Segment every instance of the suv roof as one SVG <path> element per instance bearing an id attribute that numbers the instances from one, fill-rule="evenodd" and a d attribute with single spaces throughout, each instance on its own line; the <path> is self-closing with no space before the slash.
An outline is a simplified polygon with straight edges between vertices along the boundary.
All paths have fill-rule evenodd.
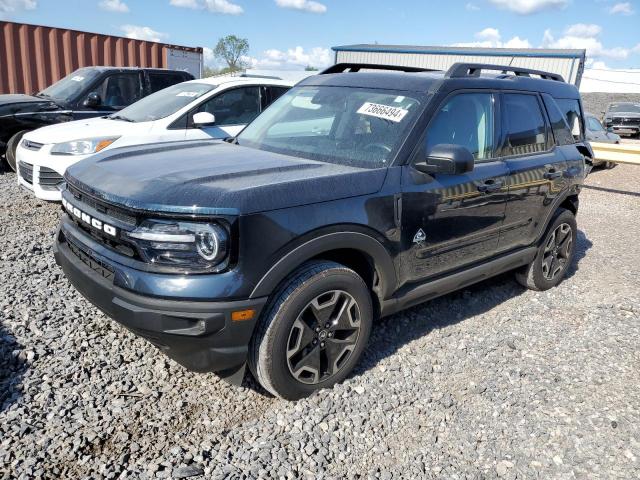
<path id="1" fill-rule="evenodd" d="M 435 92 L 446 82 L 454 82 L 461 88 L 481 88 L 504 89 L 542 92 L 561 98 L 580 98 L 576 86 L 565 83 L 563 78 L 559 75 L 547 72 L 514 67 L 478 64 L 465 64 L 459 63 L 453 65 L 447 72 L 398 66 L 355 64 L 337 64 L 316 75 L 301 81 L 300 85 L 348 86 L 353 87 L 390 89 L 423 92 Z M 531 77 L 535 74 L 541 78 Z M 492 71 L 498 73 L 486 73 Z"/>

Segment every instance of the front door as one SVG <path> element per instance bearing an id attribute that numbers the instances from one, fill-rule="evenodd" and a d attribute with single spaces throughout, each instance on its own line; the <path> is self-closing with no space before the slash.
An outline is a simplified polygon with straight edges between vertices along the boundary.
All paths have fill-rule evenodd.
<path id="1" fill-rule="evenodd" d="M 506 165 L 495 157 L 495 142 L 498 117 L 494 93 L 456 93 L 445 101 L 428 126 L 419 157 L 427 156 L 433 147 L 440 144 L 457 144 L 465 147 L 473 153 L 475 160 L 474 171 L 462 175 L 422 174 L 409 165 L 403 169 L 402 190 L 402 252 L 398 269 L 402 283 L 417 281 L 449 272 L 495 255 L 499 234 L 505 214 L 506 187 L 508 172 Z"/>

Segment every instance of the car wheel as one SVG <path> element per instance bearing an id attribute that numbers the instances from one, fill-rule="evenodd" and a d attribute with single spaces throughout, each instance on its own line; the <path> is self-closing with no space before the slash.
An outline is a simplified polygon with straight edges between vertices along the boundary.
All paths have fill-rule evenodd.
<path id="1" fill-rule="evenodd" d="M 296 400 L 307 396 L 320 389 L 329 387 L 345 379 L 357 363 L 368 341 L 371 329 L 373 312 L 370 293 L 364 281 L 356 272 L 338 263 L 326 261 L 314 261 L 304 265 L 292 275 L 276 293 L 261 317 L 250 346 L 249 365 L 259 383 L 273 395 L 290 400 Z"/>
<path id="2" fill-rule="evenodd" d="M 5 157 L 8 164 L 15 173 L 16 170 L 16 151 L 19 144 L 22 138 L 28 131 L 22 131 L 13 135 L 8 142 Z"/>
<path id="3" fill-rule="evenodd" d="M 575 217 L 571 211 L 564 209 L 560 209 L 554 220 L 547 229 L 534 260 L 528 265 L 516 272 L 516 279 L 524 286 L 532 290 L 543 291 L 556 286 L 563 280 L 573 260 L 577 238 L 577 225 Z"/>

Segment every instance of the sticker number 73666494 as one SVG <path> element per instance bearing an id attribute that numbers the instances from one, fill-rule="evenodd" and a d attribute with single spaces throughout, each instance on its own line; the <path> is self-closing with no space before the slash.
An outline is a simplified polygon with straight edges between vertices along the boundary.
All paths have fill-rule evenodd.
<path id="1" fill-rule="evenodd" d="M 379 104 L 369 102 L 365 102 L 356 113 L 377 117 L 399 123 L 405 117 L 408 112 L 406 109 Z"/>

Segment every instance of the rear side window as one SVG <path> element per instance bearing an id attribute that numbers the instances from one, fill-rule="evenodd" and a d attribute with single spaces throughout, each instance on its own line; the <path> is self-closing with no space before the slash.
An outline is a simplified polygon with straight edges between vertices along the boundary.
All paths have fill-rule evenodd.
<path id="1" fill-rule="evenodd" d="M 504 94 L 502 98 L 503 110 L 503 117 L 505 137 L 503 148 L 503 155 L 508 156 L 540 153 L 547 150 L 547 134 L 546 123 L 537 96 L 526 94 Z"/>
<path id="2" fill-rule="evenodd" d="M 545 94 L 543 98 L 551 124 L 552 129 L 557 143 L 559 146 L 574 144 L 575 140 L 568 125 L 564 114 L 560 110 L 554 99 L 550 96 Z"/>
<path id="3" fill-rule="evenodd" d="M 425 150 L 427 154 L 438 144 L 454 144 L 467 148 L 474 156 L 475 160 L 486 160 L 493 157 L 494 147 L 494 98 L 492 94 L 478 93 L 468 93 L 457 95 L 446 102 L 436 114 L 427 131 Z"/>
<path id="4" fill-rule="evenodd" d="M 575 140 L 580 140 L 584 138 L 583 129 L 583 120 L 579 102 L 575 99 L 555 99 L 565 117 Z"/>
<path id="5" fill-rule="evenodd" d="M 181 82 L 186 81 L 183 75 L 172 73 L 149 73 L 149 79 L 151 91 L 152 93 L 163 89 Z"/>

